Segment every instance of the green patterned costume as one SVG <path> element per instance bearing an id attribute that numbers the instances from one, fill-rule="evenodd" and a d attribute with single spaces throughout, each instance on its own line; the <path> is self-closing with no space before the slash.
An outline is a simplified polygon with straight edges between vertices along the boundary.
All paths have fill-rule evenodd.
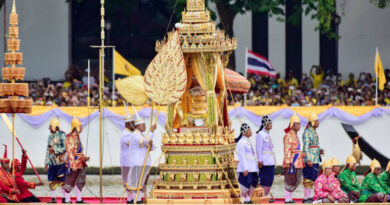
<path id="1" fill-rule="evenodd" d="M 60 165 L 65 164 L 66 160 L 66 144 L 65 146 L 66 135 L 65 133 L 61 131 L 57 131 L 56 133 L 50 133 L 48 140 L 48 144 L 46 154 L 45 161 L 45 165 Z M 54 153 L 50 153 L 49 151 L 50 147 L 54 148 Z"/>
<path id="2" fill-rule="evenodd" d="M 310 127 L 306 129 L 305 130 L 302 137 L 303 143 L 303 151 L 306 155 L 306 157 L 304 159 L 305 162 L 310 161 L 314 164 L 319 164 L 320 162 L 320 154 L 319 139 L 315 129 L 312 127 Z"/>
<path id="3" fill-rule="evenodd" d="M 369 197 L 373 194 L 377 193 L 381 193 L 385 195 L 387 194 L 385 189 L 381 186 L 379 179 L 379 175 L 377 176 L 372 173 L 369 173 L 364 179 L 362 183 L 361 188 L 362 192 L 360 197 L 359 202 L 366 202 Z"/>
<path id="4" fill-rule="evenodd" d="M 378 176 L 379 182 L 380 184 L 385 190 L 387 194 L 390 194 L 390 176 L 389 172 L 385 171 L 384 171 L 379 175 Z"/>
<path id="5" fill-rule="evenodd" d="M 350 169 L 344 169 L 339 175 L 339 180 L 341 185 L 341 189 L 347 194 L 352 191 L 360 192 L 360 188 L 361 189 L 357 179 L 356 173 L 353 171 L 348 170 Z"/>

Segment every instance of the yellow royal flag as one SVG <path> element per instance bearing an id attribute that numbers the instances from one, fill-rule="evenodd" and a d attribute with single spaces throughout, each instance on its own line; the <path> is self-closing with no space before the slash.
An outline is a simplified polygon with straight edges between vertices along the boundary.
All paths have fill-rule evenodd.
<path id="1" fill-rule="evenodd" d="M 375 72 L 377 76 L 378 82 L 378 89 L 382 91 L 386 82 L 386 78 L 383 67 L 380 57 L 378 49 L 377 48 L 375 59 Z"/>
<path id="2" fill-rule="evenodd" d="M 128 76 L 137 75 L 141 75 L 141 74 L 140 70 L 139 70 L 129 62 L 120 54 L 115 50 L 114 53 L 114 58 L 115 74 L 119 74 Z"/>

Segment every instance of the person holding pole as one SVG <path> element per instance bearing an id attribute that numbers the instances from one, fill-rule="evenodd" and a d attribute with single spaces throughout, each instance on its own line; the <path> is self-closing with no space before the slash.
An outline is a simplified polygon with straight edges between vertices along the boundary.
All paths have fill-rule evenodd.
<path id="1" fill-rule="evenodd" d="M 17 188 L 14 178 L 10 172 L 10 160 L 7 156 L 7 145 L 4 145 L 5 149 L 3 158 L 0 158 L 1 167 L 0 168 L 0 185 L 2 192 L 1 192 L 3 196 L 8 203 L 15 203 L 19 202 L 17 195 L 21 193 L 20 192 Z"/>
<path id="2" fill-rule="evenodd" d="M 56 203 L 56 189 L 58 186 L 63 187 L 65 179 L 66 169 L 65 163 L 66 161 L 66 145 L 65 147 L 66 134 L 60 130 L 60 124 L 57 118 L 54 118 L 50 123 L 49 127 L 50 133 L 48 140 L 48 142 L 45 160 L 45 166 L 44 168 L 48 175 L 49 187 L 51 191 L 52 200 L 51 203 Z M 65 202 L 65 190 L 62 188 L 62 202 Z"/>
<path id="3" fill-rule="evenodd" d="M 23 179 L 23 175 L 26 169 L 27 163 L 27 155 L 25 150 L 22 150 L 22 157 L 21 162 L 17 159 L 16 158 L 12 160 L 11 167 L 11 172 L 12 174 L 12 169 L 15 169 L 15 180 L 17 187 L 20 192 L 21 193 L 17 195 L 19 201 L 27 203 L 31 202 L 35 203 L 38 202 L 42 202 L 37 197 L 33 195 L 29 189 L 35 189 L 36 186 L 43 185 L 43 181 L 37 184 L 33 182 L 26 182 L 24 178 Z"/>
<path id="4" fill-rule="evenodd" d="M 152 125 L 150 129 L 150 133 L 149 136 L 144 136 L 142 133 L 146 130 L 145 121 L 139 117 L 138 113 L 136 112 L 135 130 L 131 138 L 130 143 L 130 149 L 131 154 L 130 163 L 131 165 L 128 177 L 128 181 L 126 189 L 133 194 L 133 198 L 137 204 L 141 204 L 144 202 L 141 200 L 145 192 L 141 191 L 137 198 L 136 194 L 138 190 L 145 189 L 144 185 L 147 177 L 147 173 L 149 172 L 151 164 L 151 158 L 149 154 L 147 159 L 146 164 L 144 164 L 145 158 L 148 153 L 148 146 L 152 150 L 154 150 L 153 141 L 154 134 L 153 134 L 156 129 L 156 124 Z M 142 171 L 145 165 L 144 174 Z M 142 187 L 138 187 L 140 183 Z"/>

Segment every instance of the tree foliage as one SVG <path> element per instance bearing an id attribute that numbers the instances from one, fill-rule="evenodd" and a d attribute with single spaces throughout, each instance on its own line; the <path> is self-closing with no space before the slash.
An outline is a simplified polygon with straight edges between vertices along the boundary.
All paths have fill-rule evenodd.
<path id="1" fill-rule="evenodd" d="M 370 2 L 374 3 L 378 8 L 382 8 L 382 9 L 387 7 L 390 6 L 390 0 L 370 0 Z"/>

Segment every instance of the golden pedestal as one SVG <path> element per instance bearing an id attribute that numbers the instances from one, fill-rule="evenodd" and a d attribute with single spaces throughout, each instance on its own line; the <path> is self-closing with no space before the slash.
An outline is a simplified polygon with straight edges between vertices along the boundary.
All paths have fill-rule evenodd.
<path id="1" fill-rule="evenodd" d="M 154 182 L 150 197 L 146 203 L 171 203 L 175 204 L 186 203 L 208 203 L 212 204 L 219 203 L 240 203 L 240 192 L 238 183 L 235 172 L 236 166 L 234 162 L 233 150 L 235 150 L 234 136 L 231 134 L 224 134 L 210 135 L 207 133 L 196 133 L 189 132 L 185 133 L 174 133 L 170 136 L 166 134 L 163 135 L 162 144 L 163 142 L 162 150 L 165 155 L 165 162 L 159 165 L 160 175 L 160 179 Z"/>

